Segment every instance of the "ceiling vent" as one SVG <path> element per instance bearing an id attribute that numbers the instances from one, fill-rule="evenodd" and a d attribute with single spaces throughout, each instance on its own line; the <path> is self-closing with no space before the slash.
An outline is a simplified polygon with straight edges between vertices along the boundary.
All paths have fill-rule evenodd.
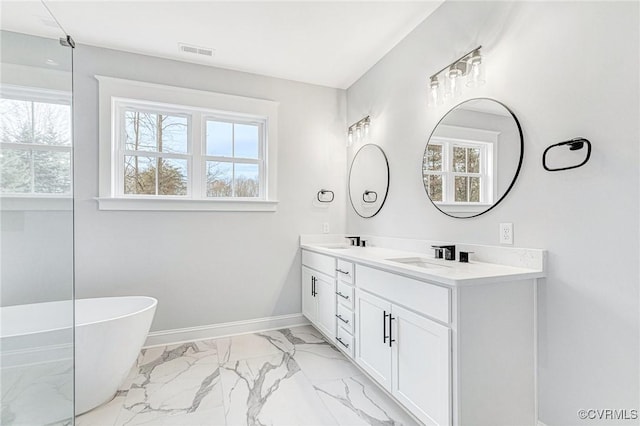
<path id="1" fill-rule="evenodd" d="M 211 58 L 214 54 L 214 50 L 210 48 L 191 45 L 183 43 L 178 43 L 180 52 L 184 53 L 200 55 Z"/>

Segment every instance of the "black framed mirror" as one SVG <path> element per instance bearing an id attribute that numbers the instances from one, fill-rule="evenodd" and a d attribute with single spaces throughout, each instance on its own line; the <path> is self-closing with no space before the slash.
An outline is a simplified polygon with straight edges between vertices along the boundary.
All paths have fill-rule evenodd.
<path id="1" fill-rule="evenodd" d="M 446 215 L 456 218 L 467 218 L 476 217 L 489 211 L 499 204 L 511 190 L 519 174 L 522 165 L 524 150 L 522 129 L 516 116 L 509 108 L 500 102 L 489 98 L 475 98 L 463 102 L 455 106 L 438 122 L 430 136 L 423 155 L 422 177 L 425 190 L 434 206 Z"/>
<path id="2" fill-rule="evenodd" d="M 389 170 L 387 158 L 382 148 L 374 144 L 366 144 L 360 148 L 355 155 L 351 164 L 349 175 L 349 195 L 352 206 L 354 210 L 360 217 L 367 218 L 375 216 L 383 206 L 387 196 L 389 185 Z"/>

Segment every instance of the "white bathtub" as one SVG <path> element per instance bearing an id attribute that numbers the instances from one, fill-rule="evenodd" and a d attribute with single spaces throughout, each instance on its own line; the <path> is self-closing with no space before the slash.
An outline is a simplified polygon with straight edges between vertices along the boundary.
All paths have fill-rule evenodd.
<path id="1" fill-rule="evenodd" d="M 75 414 L 80 414 L 106 402 L 112 398 L 132 367 L 147 336 L 158 301 L 152 297 L 126 296 L 75 300 Z M 29 366 L 57 362 L 71 361 L 72 323 L 71 301 L 58 301 L 0 308 L 0 345 L 2 349 L 2 368 L 32 368 Z"/>

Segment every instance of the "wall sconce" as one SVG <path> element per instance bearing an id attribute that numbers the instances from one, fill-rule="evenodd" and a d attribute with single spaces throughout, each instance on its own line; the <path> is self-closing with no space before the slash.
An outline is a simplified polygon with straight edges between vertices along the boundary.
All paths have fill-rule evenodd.
<path id="1" fill-rule="evenodd" d="M 431 76 L 429 80 L 429 85 L 428 106 L 442 105 L 445 98 L 450 99 L 460 96 L 465 77 L 466 77 L 466 86 L 471 87 L 477 87 L 482 85 L 486 82 L 481 52 L 481 45 L 446 66 Z"/>
<path id="2" fill-rule="evenodd" d="M 368 138 L 370 130 L 370 116 L 366 116 L 357 122 L 348 127 L 347 146 L 351 146 L 354 141 L 360 141 Z"/>

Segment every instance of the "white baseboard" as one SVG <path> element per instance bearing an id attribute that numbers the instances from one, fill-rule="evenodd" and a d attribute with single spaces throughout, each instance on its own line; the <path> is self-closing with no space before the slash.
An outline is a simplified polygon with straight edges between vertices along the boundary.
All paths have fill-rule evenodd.
<path id="1" fill-rule="evenodd" d="M 209 339 L 278 329 L 310 324 L 308 320 L 300 313 L 292 314 L 217 324 L 186 328 L 150 332 L 143 347 L 159 346 L 182 343 L 191 341 Z"/>
<path id="2" fill-rule="evenodd" d="M 538 420 L 537 422 L 537 426 L 548 426 L 542 422 Z"/>

